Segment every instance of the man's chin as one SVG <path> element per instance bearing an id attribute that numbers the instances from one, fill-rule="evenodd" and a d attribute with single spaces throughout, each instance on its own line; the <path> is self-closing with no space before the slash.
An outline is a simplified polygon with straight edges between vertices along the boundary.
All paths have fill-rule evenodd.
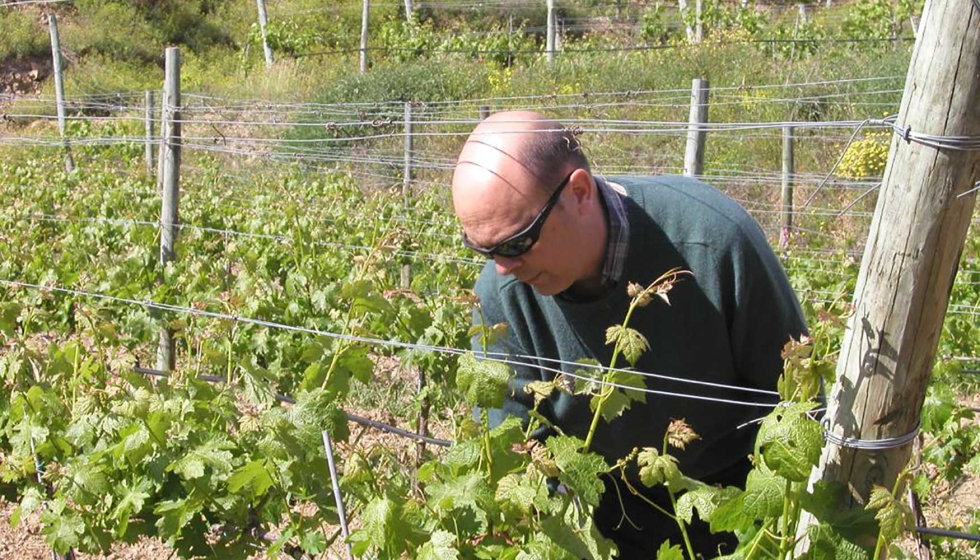
<path id="1" fill-rule="evenodd" d="M 547 297 L 556 295 L 568 289 L 570 286 L 559 285 L 552 280 L 550 283 L 546 281 L 529 284 L 537 294 Z"/>

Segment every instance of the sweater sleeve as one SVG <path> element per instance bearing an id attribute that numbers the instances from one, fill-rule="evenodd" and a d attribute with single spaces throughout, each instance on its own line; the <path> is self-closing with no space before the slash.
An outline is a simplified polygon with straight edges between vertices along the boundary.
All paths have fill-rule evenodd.
<path id="1" fill-rule="evenodd" d="M 781 265 L 758 226 L 744 223 L 732 247 L 732 276 L 734 283 L 733 307 L 730 311 L 730 340 L 736 373 L 742 382 L 760 389 L 775 390 L 777 381 L 783 370 L 782 348 L 791 337 L 797 338 L 807 332 L 804 317 L 796 296 Z"/>

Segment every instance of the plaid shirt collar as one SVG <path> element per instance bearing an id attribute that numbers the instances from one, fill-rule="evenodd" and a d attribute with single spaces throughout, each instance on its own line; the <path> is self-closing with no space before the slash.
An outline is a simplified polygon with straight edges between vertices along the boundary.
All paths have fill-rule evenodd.
<path id="1" fill-rule="evenodd" d="M 619 284 L 624 272 L 628 249 L 629 235 L 629 225 L 624 201 L 627 196 L 625 188 L 618 184 L 596 177 L 595 178 L 604 206 L 608 224 L 608 240 L 602 274 L 603 285 L 607 290 Z"/>

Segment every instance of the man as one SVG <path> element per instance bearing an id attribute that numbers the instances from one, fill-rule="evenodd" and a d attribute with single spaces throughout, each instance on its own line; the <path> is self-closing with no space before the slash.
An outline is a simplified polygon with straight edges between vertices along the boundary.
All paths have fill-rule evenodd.
<path id="1" fill-rule="evenodd" d="M 475 286 L 487 324 L 507 323 L 507 336 L 493 351 L 574 362 L 587 357 L 608 365 L 613 348 L 605 343 L 606 328 L 623 322 L 630 298 L 626 290 L 629 281 L 646 286 L 669 269 L 680 268 L 694 273 L 670 292 L 671 305 L 656 302 L 635 312 L 629 326 L 643 333 L 651 345 L 635 365 L 635 370 L 679 379 L 646 378 L 646 388 L 682 396 L 650 395 L 611 423 L 600 422 L 591 450 L 615 462 L 636 447 L 659 447 L 671 419 L 685 419 L 702 438 L 676 453 L 682 473 L 711 484 L 743 485 L 756 430 L 737 426 L 767 414 L 776 397 L 733 387 L 773 391 L 782 368 L 780 350 L 787 341 L 806 332 L 802 312 L 783 271 L 759 227 L 740 206 L 711 187 L 689 178 L 669 177 L 601 179 L 593 175 L 574 135 L 542 114 L 521 111 L 494 114 L 477 127 L 462 148 L 453 177 L 453 200 L 467 246 L 490 258 Z M 601 531 L 617 543 L 622 558 L 652 558 L 663 540 L 682 543 L 677 525 L 606 476 L 607 489 L 595 517 Z M 566 433 L 584 438 L 593 417 L 587 398 L 561 393 L 540 404 L 539 411 Z M 504 409 L 491 411 L 492 422 L 500 422 L 505 415 L 526 415 L 534 400 L 521 389 L 529 381 L 553 379 L 554 374 L 531 366 L 516 368 Z M 713 558 L 722 544 L 731 552 L 735 543 L 733 535 L 711 535 L 703 522 L 691 527 L 693 544 L 700 554 Z M 662 488 L 647 491 L 647 498 L 669 508 L 671 503 Z M 556 368 L 554 361 L 541 361 L 541 367 Z M 692 394 L 714 400 L 694 400 L 683 396 Z"/>

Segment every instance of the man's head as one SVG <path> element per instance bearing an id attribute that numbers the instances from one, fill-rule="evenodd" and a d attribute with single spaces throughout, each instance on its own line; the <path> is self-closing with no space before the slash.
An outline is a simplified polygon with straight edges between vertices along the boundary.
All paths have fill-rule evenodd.
<path id="1" fill-rule="evenodd" d="M 543 295 L 553 295 L 572 287 L 589 291 L 599 282 L 606 238 L 604 210 L 587 162 L 574 135 L 556 122 L 538 113 L 525 111 L 496 113 L 483 121 L 470 135 L 459 156 L 453 178 L 453 203 L 468 245 L 495 260 L 498 274 L 511 274 Z"/>

